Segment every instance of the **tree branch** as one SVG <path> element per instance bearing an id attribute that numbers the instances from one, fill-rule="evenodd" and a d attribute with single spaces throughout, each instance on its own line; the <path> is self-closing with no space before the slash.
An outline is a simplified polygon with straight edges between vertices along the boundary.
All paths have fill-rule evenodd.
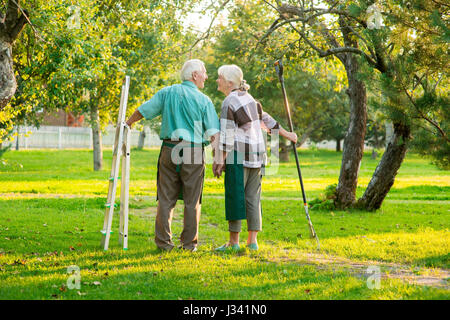
<path id="1" fill-rule="evenodd" d="M 2 36 L 7 42 L 12 43 L 19 35 L 23 29 L 26 24 L 30 22 L 28 16 L 28 12 L 20 7 L 20 0 L 9 0 L 7 6 L 6 14 L 5 15 L 3 25 L 1 28 Z"/>
<path id="2" fill-rule="evenodd" d="M 210 34 L 211 29 L 214 22 L 218 15 L 230 1 L 231 0 L 224 0 L 220 7 L 216 10 L 215 14 L 212 19 L 207 29 L 200 38 L 198 38 L 190 48 L 188 51 L 190 51 L 201 41 L 208 39 Z"/>
<path id="3" fill-rule="evenodd" d="M 448 142 L 450 142 L 450 140 L 447 136 L 444 130 L 440 127 L 438 123 L 432 119 L 431 119 L 424 114 L 418 107 L 411 96 L 405 88 L 403 89 L 410 101 L 413 105 L 418 113 L 420 117 L 428 122 L 437 129 L 443 138 Z"/>

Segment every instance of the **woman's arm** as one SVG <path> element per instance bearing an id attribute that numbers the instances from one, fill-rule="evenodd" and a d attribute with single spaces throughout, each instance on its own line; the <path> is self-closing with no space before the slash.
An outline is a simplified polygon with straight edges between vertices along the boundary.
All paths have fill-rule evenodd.
<path id="1" fill-rule="evenodd" d="M 285 129 L 280 126 L 279 129 L 279 134 L 294 143 L 298 142 L 297 141 L 297 136 L 295 132 L 289 132 L 285 130 Z"/>
<path id="2" fill-rule="evenodd" d="M 275 130 L 278 130 L 279 134 L 289 140 L 295 143 L 297 142 L 297 136 L 295 132 L 289 132 L 282 128 L 276 120 L 266 112 L 265 113 L 262 109 L 262 105 L 259 103 L 258 107 L 260 108 L 261 116 L 262 123 L 272 132 Z"/>

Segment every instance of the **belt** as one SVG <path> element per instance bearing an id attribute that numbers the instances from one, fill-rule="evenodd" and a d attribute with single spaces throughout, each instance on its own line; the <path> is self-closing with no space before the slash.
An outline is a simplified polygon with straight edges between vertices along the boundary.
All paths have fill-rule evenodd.
<path id="1" fill-rule="evenodd" d="M 177 143 L 172 143 L 172 141 L 171 139 L 169 143 L 167 140 L 163 140 L 162 145 L 170 148 L 174 148 L 176 146 L 181 143 L 183 144 L 182 147 L 183 147 L 180 151 L 180 156 L 183 157 L 183 148 L 188 147 L 192 147 L 190 148 L 197 147 L 202 147 L 203 150 L 205 144 L 201 143 L 202 144 L 191 142 L 181 141 Z M 181 169 L 181 165 L 182 163 L 176 165 L 176 172 L 179 173 Z"/>

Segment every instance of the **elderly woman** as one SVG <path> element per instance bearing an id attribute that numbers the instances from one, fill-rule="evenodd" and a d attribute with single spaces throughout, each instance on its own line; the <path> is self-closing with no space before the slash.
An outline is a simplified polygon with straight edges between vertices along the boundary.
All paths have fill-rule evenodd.
<path id="1" fill-rule="evenodd" d="M 261 168 L 264 164 L 265 154 L 265 144 L 261 128 L 261 121 L 273 133 L 277 130 L 280 135 L 295 143 L 298 139 L 296 134 L 285 130 L 268 114 L 262 110 L 262 106 L 248 92 L 250 87 L 243 78 L 243 71 L 237 65 L 223 65 L 218 70 L 217 89 L 226 95 L 222 105 L 220 120 L 220 140 L 215 152 L 215 160 L 213 166 L 214 176 L 219 177 L 225 170 L 225 199 L 226 219 L 228 220 L 230 236 L 229 242 L 216 249 L 216 251 L 239 250 L 239 234 L 241 230 L 241 220 L 247 219 L 248 232 L 247 247 L 252 250 L 258 250 L 257 235 L 261 228 L 261 181 L 262 175 Z"/>

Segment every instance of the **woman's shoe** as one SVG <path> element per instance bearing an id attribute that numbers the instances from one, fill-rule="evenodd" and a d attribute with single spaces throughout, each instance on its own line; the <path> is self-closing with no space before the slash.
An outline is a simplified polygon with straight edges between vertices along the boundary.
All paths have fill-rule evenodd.
<path id="1" fill-rule="evenodd" d="M 240 249 L 240 248 L 239 244 L 234 244 L 232 245 L 228 243 L 225 244 L 215 249 L 215 251 L 223 252 L 228 251 L 239 251 Z"/>
<path id="2" fill-rule="evenodd" d="M 252 244 L 248 244 L 247 247 L 248 248 L 251 250 L 256 251 L 259 249 L 258 244 L 256 243 L 250 243 Z"/>

